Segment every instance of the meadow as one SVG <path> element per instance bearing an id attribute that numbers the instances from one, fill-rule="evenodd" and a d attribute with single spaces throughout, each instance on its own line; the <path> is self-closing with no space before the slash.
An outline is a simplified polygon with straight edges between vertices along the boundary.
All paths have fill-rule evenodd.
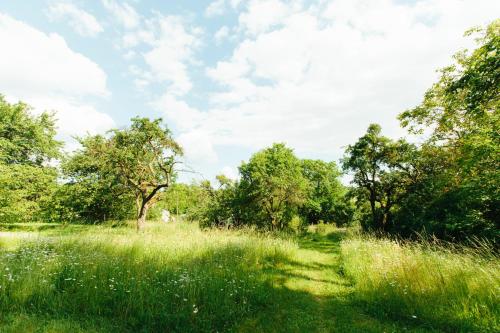
<path id="1" fill-rule="evenodd" d="M 499 330 L 499 260 L 487 251 L 409 244 L 361 236 L 352 230 L 325 226 L 313 227 L 303 236 L 263 233 L 252 230 L 202 230 L 194 223 L 151 223 L 143 233 L 138 234 L 129 226 L 99 226 L 35 224 L 3 226 L 0 232 L 0 332 L 494 332 Z"/>

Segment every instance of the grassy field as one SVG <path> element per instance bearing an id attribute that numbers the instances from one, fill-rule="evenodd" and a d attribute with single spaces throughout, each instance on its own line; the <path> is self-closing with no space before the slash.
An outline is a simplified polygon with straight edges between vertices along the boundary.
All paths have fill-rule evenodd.
<path id="1" fill-rule="evenodd" d="M 476 251 L 401 244 L 392 241 L 359 237 L 347 230 L 324 227 L 313 229 L 301 237 L 273 236 L 252 231 L 200 230 L 196 224 L 168 224 L 151 223 L 145 233 L 137 234 L 132 228 L 124 227 L 35 224 L 0 227 L 0 332 L 494 332 L 499 330 L 500 267 L 498 258 Z"/>

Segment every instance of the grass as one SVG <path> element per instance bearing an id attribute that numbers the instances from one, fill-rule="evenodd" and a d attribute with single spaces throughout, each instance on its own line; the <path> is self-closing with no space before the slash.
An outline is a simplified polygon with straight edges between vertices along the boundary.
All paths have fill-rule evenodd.
<path id="1" fill-rule="evenodd" d="M 312 230 L 303 237 L 279 237 L 247 230 L 201 230 L 194 224 L 169 224 L 151 223 L 144 234 L 136 234 L 131 227 L 79 226 L 52 227 L 31 225 L 5 228 L 0 233 L 0 332 L 386 332 L 495 331 L 498 327 L 498 260 L 471 253 L 458 254 L 450 251 L 402 245 L 394 242 L 349 236 L 345 230 L 332 228 Z M 439 265 L 440 275 L 433 269 Z"/>
<path id="2" fill-rule="evenodd" d="M 341 245 L 345 272 L 355 284 L 356 291 L 355 298 L 363 302 L 370 311 L 380 317 L 409 318 L 426 326 L 452 332 L 500 332 L 500 304 L 499 300 L 500 284 L 500 267 L 498 258 L 483 248 L 476 249 L 447 246 L 437 246 L 426 243 L 413 243 L 405 244 L 395 241 L 365 237 L 359 237 L 344 241 Z"/>

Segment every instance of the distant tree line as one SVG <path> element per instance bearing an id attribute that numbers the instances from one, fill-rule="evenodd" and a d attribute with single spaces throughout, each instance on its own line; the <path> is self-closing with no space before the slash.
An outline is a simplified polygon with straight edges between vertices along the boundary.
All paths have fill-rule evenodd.
<path id="1" fill-rule="evenodd" d="M 296 157 L 291 149 L 282 144 L 275 144 L 271 147 L 260 151 L 253 155 L 247 163 L 243 163 L 239 168 L 240 180 L 232 180 L 222 175 L 217 177 L 219 187 L 215 188 L 208 182 L 203 183 L 209 199 L 198 213 L 197 219 L 205 226 L 233 226 L 254 225 L 261 228 L 276 230 L 286 230 L 295 217 L 297 222 L 296 227 L 322 222 L 343 225 L 350 222 L 354 213 L 354 207 L 349 200 L 344 199 L 347 189 L 339 180 L 340 172 L 335 163 L 329 163 L 318 160 L 301 160 Z"/>
<path id="2" fill-rule="evenodd" d="M 256 153 L 239 167 L 239 179 L 230 179 L 221 175 L 214 184 L 207 181 L 189 184 L 176 183 L 182 150 L 160 119 L 133 118 L 129 127 L 110 131 L 106 134 L 79 138 L 80 148 L 71 154 L 61 152 L 62 143 L 55 139 L 54 115 L 47 113 L 35 115 L 25 103 L 10 104 L 0 95 L 0 222 L 24 222 L 37 221 L 98 223 L 108 220 L 136 219 L 138 230 L 143 228 L 147 217 L 155 218 L 162 208 L 198 221 L 205 227 L 237 227 L 250 225 L 269 230 L 284 230 L 321 222 L 342 225 L 358 223 L 366 230 L 410 237 L 424 233 L 448 240 L 461 241 L 471 237 L 487 238 L 498 244 L 500 216 L 500 122 L 499 118 L 500 66 L 500 21 L 496 20 L 484 29 L 469 31 L 479 35 L 477 48 L 471 52 L 463 51 L 454 56 L 455 63 L 441 70 L 440 79 L 427 91 L 421 104 L 398 115 L 401 125 L 412 134 L 425 134 L 425 141 L 417 145 L 402 139 L 396 140 L 383 136 L 380 125 L 372 124 L 364 135 L 346 149 L 339 168 L 335 162 L 299 159 L 286 144 L 277 143 Z M 352 175 L 352 186 L 344 186 L 339 179 L 344 172 Z"/>

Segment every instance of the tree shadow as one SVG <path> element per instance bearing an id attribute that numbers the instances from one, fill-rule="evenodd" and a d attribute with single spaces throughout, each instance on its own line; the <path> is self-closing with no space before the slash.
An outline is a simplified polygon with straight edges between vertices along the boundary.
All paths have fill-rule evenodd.
<path id="1" fill-rule="evenodd" d="M 58 261 L 51 271 L 48 287 L 27 289 L 39 272 L 33 269 L 24 278 L 20 274 L 15 286 L 0 297 L 0 312 L 15 317 L 16 313 L 53 320 L 71 320 L 84 329 L 88 327 L 101 327 L 102 332 L 336 332 L 432 332 L 433 330 L 408 321 L 373 316 L 367 313 L 361 304 L 355 302 L 351 296 L 348 281 L 331 278 L 317 278 L 302 274 L 301 270 L 330 270 L 334 277 L 339 265 L 314 262 L 305 263 L 290 259 L 286 254 L 278 251 L 263 258 L 255 258 L 251 248 L 232 243 L 213 248 L 206 252 L 188 254 L 163 262 L 152 256 L 139 254 L 133 246 L 121 248 L 79 243 L 72 244 L 53 244 L 41 253 L 61 253 L 55 257 Z M 299 241 L 299 248 L 324 254 L 339 255 L 342 234 L 334 232 L 326 235 L 308 235 Z M 305 290 L 293 289 L 288 286 L 291 280 L 308 281 L 343 289 L 340 293 L 324 295 Z M 66 260 L 62 253 L 70 254 Z"/>
<path id="2" fill-rule="evenodd" d="M 341 240 L 345 237 L 345 231 L 340 229 L 339 230 L 335 230 L 325 234 L 319 233 L 308 233 L 299 238 L 298 239 L 298 244 L 300 248 L 304 249 L 317 251 L 323 253 L 336 254 L 340 254 L 340 244 Z"/>
<path id="3" fill-rule="evenodd" d="M 246 332 L 403 332 L 436 332 L 434 328 L 407 318 L 390 318 L 386 316 L 378 316 L 367 310 L 363 303 L 357 302 L 353 296 L 353 287 L 351 282 L 343 277 L 342 269 L 340 260 L 332 260 L 332 264 L 315 261 L 303 262 L 286 257 L 282 257 L 277 261 L 270 260 L 264 268 L 267 276 L 271 277 L 273 289 L 273 303 L 268 305 L 268 310 L 259 312 L 257 316 L 246 320 L 239 326 L 237 331 Z M 309 233 L 298 239 L 299 249 L 320 253 L 322 257 L 326 255 L 332 258 L 340 256 L 340 242 L 345 236 L 345 230 L 336 230 L 325 234 L 317 233 Z M 290 284 L 304 285 L 310 282 L 336 291 L 323 294 L 289 287 Z M 331 274 L 331 278 L 317 278 L 301 272 L 314 271 L 324 271 Z"/>

